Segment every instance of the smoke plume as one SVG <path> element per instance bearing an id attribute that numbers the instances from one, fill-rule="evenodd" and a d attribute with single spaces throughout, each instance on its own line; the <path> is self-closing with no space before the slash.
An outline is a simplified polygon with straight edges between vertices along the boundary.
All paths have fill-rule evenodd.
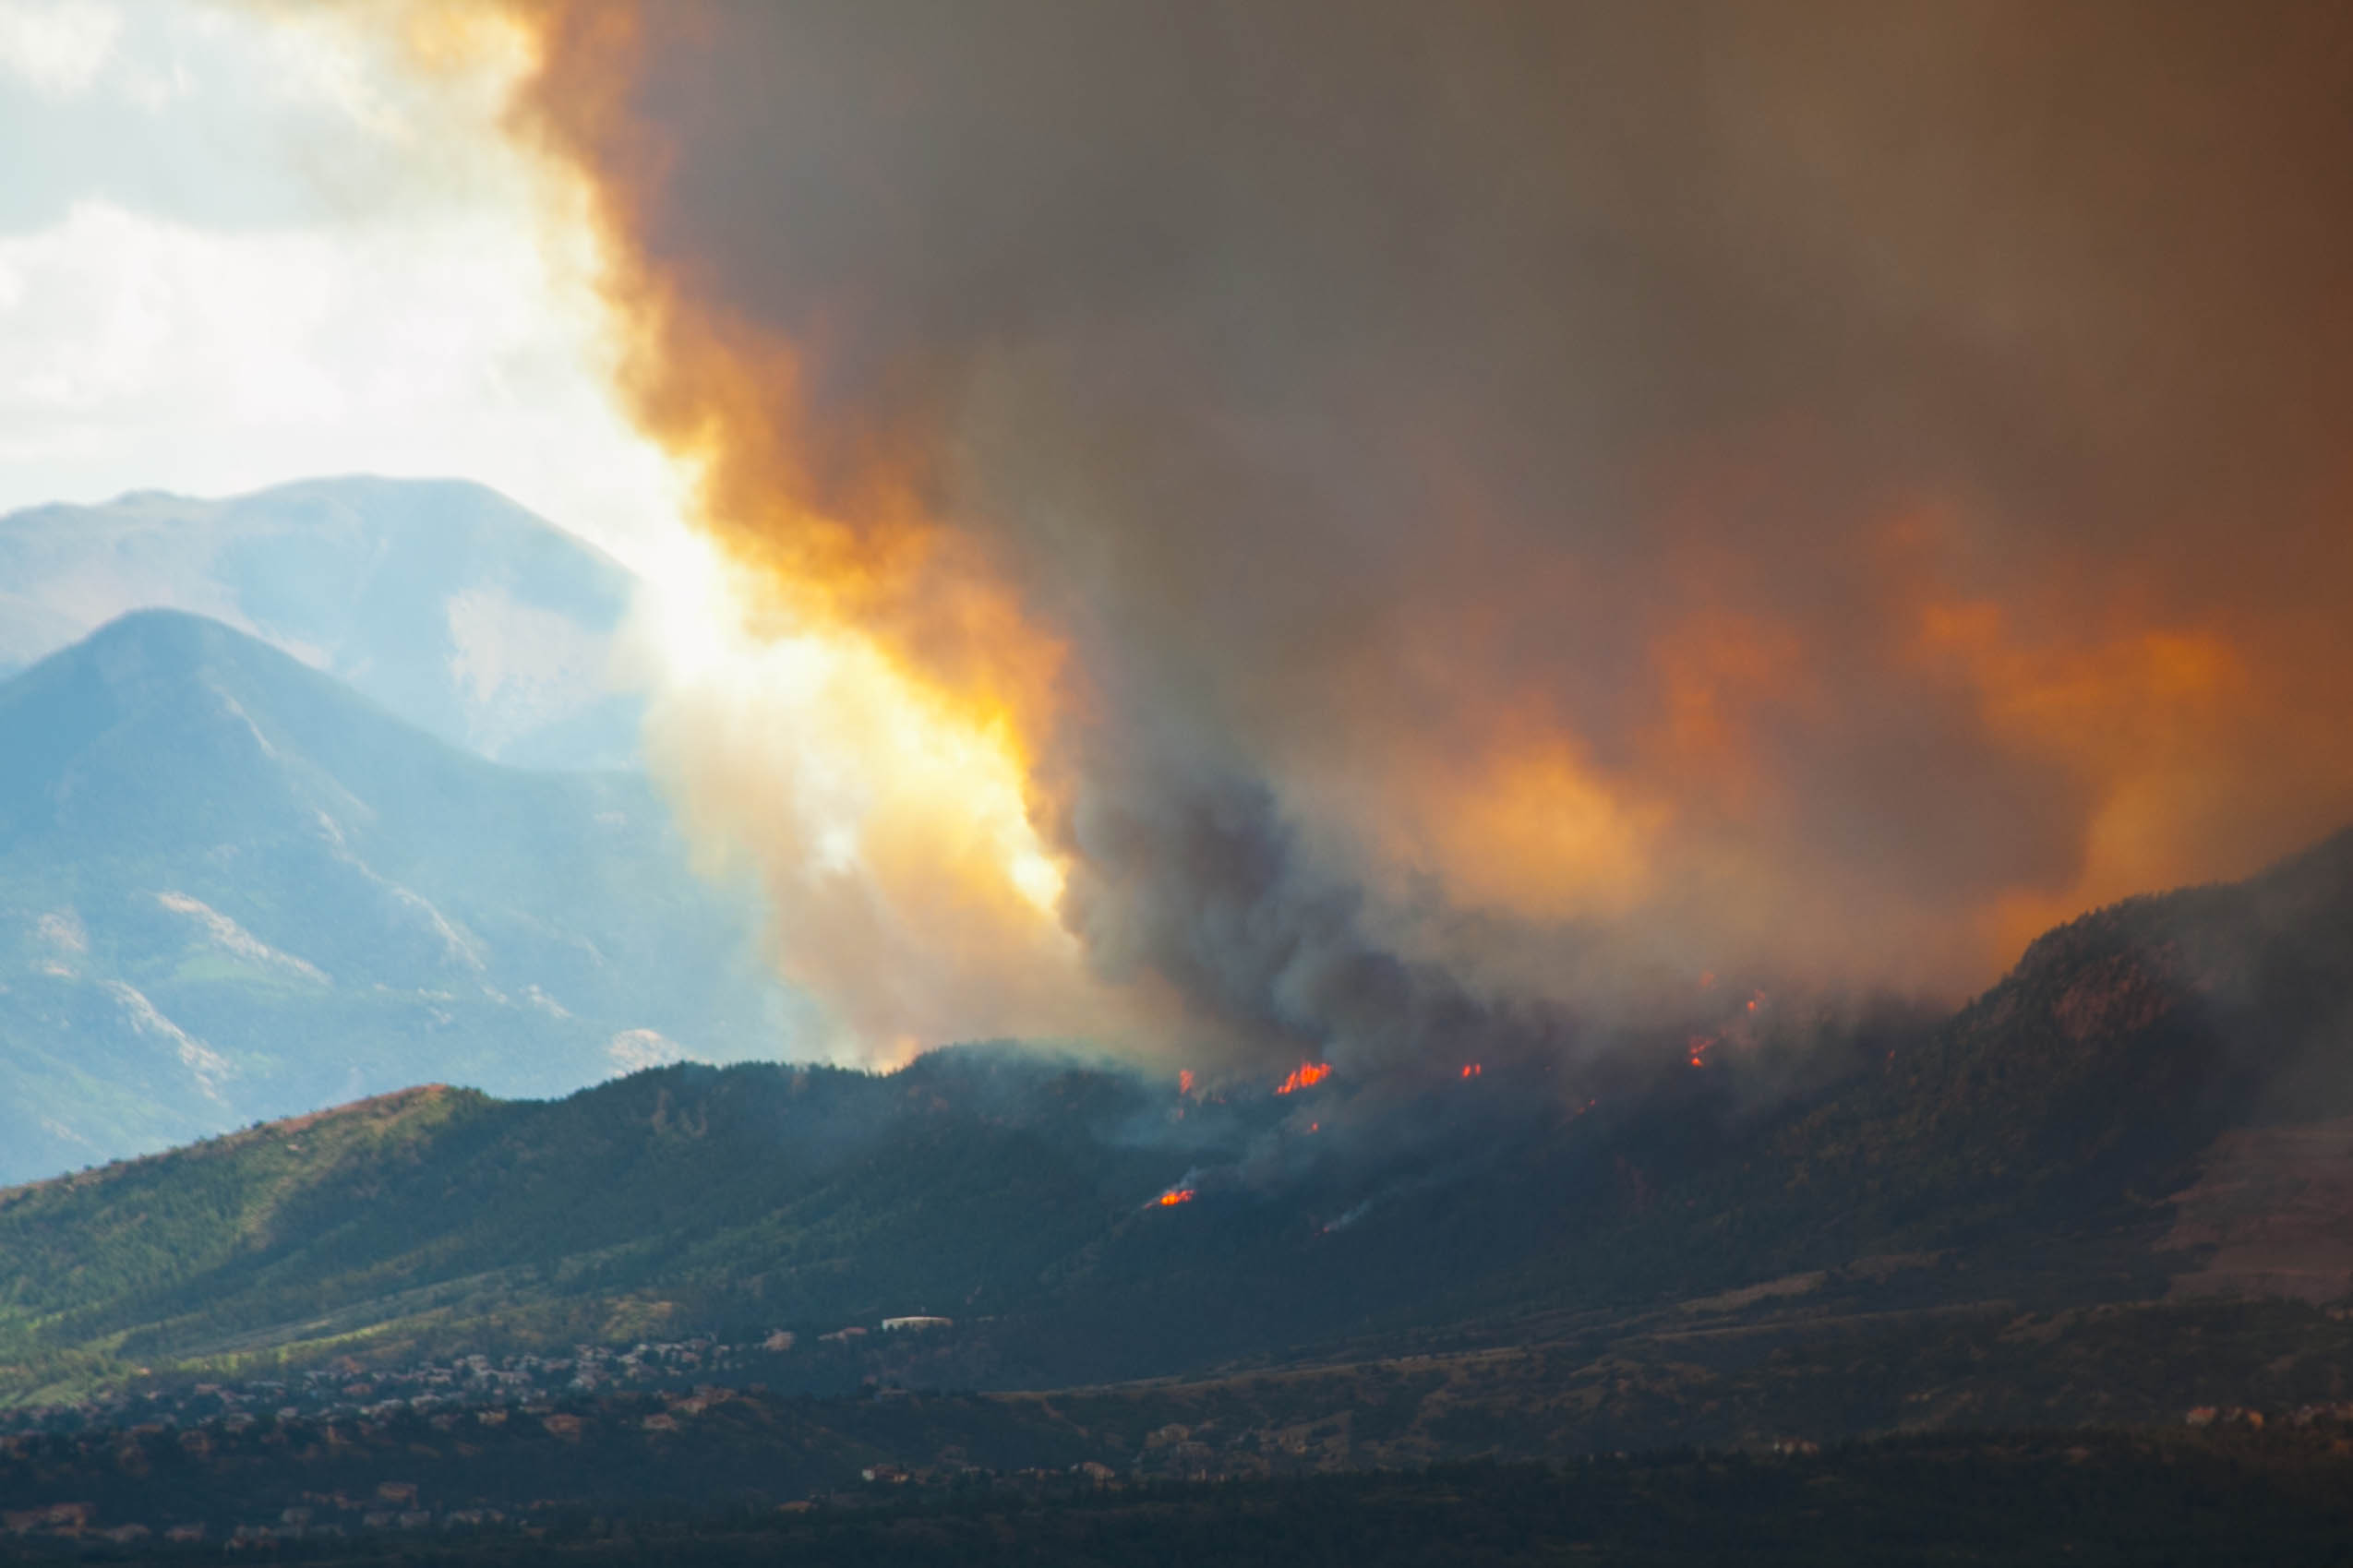
<path id="1" fill-rule="evenodd" d="M 630 330 L 627 392 L 646 428 L 702 466 L 701 516 L 772 641 L 805 651 L 794 706 L 677 697 L 656 740 L 704 832 L 762 856 L 786 966 L 872 1042 L 1014 1032 L 1107 1035 L 1243 1059 L 1370 1059 L 1558 1045 L 1722 976 L 1944 994 L 1984 983 L 2046 923 L 2136 890 L 2243 871 L 2337 824 L 2352 807 L 2353 18 L 2333 5 L 1658 5 L 863 0 L 858 5 L 519 3 L 543 55 L 517 123 L 594 182 Z"/>

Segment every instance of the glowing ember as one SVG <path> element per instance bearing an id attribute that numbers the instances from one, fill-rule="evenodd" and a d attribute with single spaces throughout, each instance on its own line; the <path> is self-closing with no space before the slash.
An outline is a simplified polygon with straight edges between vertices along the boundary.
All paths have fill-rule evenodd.
<path id="1" fill-rule="evenodd" d="M 1279 1095 L 1289 1095 L 1300 1089 L 1312 1086 L 1331 1075 L 1333 1070 L 1329 1064 L 1306 1062 L 1291 1072 L 1274 1092 Z"/>
<path id="2" fill-rule="evenodd" d="M 1194 1189 L 1170 1189 L 1160 1195 L 1157 1201 L 1159 1206 L 1171 1207 L 1192 1201 L 1196 1194 Z"/>

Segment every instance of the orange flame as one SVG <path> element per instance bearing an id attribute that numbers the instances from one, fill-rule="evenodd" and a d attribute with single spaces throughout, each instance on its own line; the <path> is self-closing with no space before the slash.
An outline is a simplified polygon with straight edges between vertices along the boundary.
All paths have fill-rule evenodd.
<path id="1" fill-rule="evenodd" d="M 1462 1067 L 1460 1076 L 1465 1079 L 1474 1078 L 1482 1075 L 1483 1071 L 1482 1064 L 1476 1063 L 1471 1063 Z"/>
<path id="2" fill-rule="evenodd" d="M 1694 1068 L 1704 1067 L 1704 1056 L 1707 1050 L 1718 1043 L 1717 1036 L 1694 1035 L 1690 1037 L 1687 1047 L 1689 1065 Z"/>
<path id="3" fill-rule="evenodd" d="M 1193 1189 L 1170 1189 L 1160 1195 L 1157 1201 L 1158 1206 L 1171 1207 L 1193 1201 L 1196 1193 Z"/>
<path id="4" fill-rule="evenodd" d="M 1290 1095 L 1301 1089 L 1312 1086 L 1331 1075 L 1333 1069 L 1328 1063 L 1303 1062 L 1299 1068 L 1293 1071 L 1275 1091 L 1276 1095 Z"/>
<path id="5" fill-rule="evenodd" d="M 1181 1095 L 1190 1095 L 1194 1090 L 1196 1077 L 1191 1069 L 1182 1069 L 1179 1075 L 1179 1087 Z"/>

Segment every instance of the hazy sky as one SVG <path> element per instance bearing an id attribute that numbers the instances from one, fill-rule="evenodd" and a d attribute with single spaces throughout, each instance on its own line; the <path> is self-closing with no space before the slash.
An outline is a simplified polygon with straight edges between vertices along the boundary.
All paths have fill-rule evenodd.
<path id="1" fill-rule="evenodd" d="M 423 74 L 398 69 L 383 44 L 382 14 L 359 8 L 222 6 L 197 0 L 0 0 L 0 510 L 54 499 L 99 500 L 135 487 L 217 495 L 342 471 L 474 477 L 630 558 L 671 504 L 665 461 L 614 413 L 602 377 L 579 230 L 547 209 L 562 189 L 495 134 L 497 112 L 521 59 L 486 30 L 461 67 Z"/>

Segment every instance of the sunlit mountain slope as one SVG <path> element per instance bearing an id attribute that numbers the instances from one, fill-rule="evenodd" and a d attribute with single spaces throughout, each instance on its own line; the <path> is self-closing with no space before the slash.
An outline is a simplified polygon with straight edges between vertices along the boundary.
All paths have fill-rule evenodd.
<path id="1" fill-rule="evenodd" d="M 0 686 L 0 1175 L 19 1179 L 428 1079 L 453 1079 L 509 1095 L 554 1093 L 683 1052 L 719 1058 L 774 1054 L 786 1045 L 783 997 L 757 964 L 751 897 L 696 880 L 652 787 L 635 773 L 528 773 L 486 762 L 417 731 L 295 659 L 217 623 L 171 611 L 130 615 Z"/>

